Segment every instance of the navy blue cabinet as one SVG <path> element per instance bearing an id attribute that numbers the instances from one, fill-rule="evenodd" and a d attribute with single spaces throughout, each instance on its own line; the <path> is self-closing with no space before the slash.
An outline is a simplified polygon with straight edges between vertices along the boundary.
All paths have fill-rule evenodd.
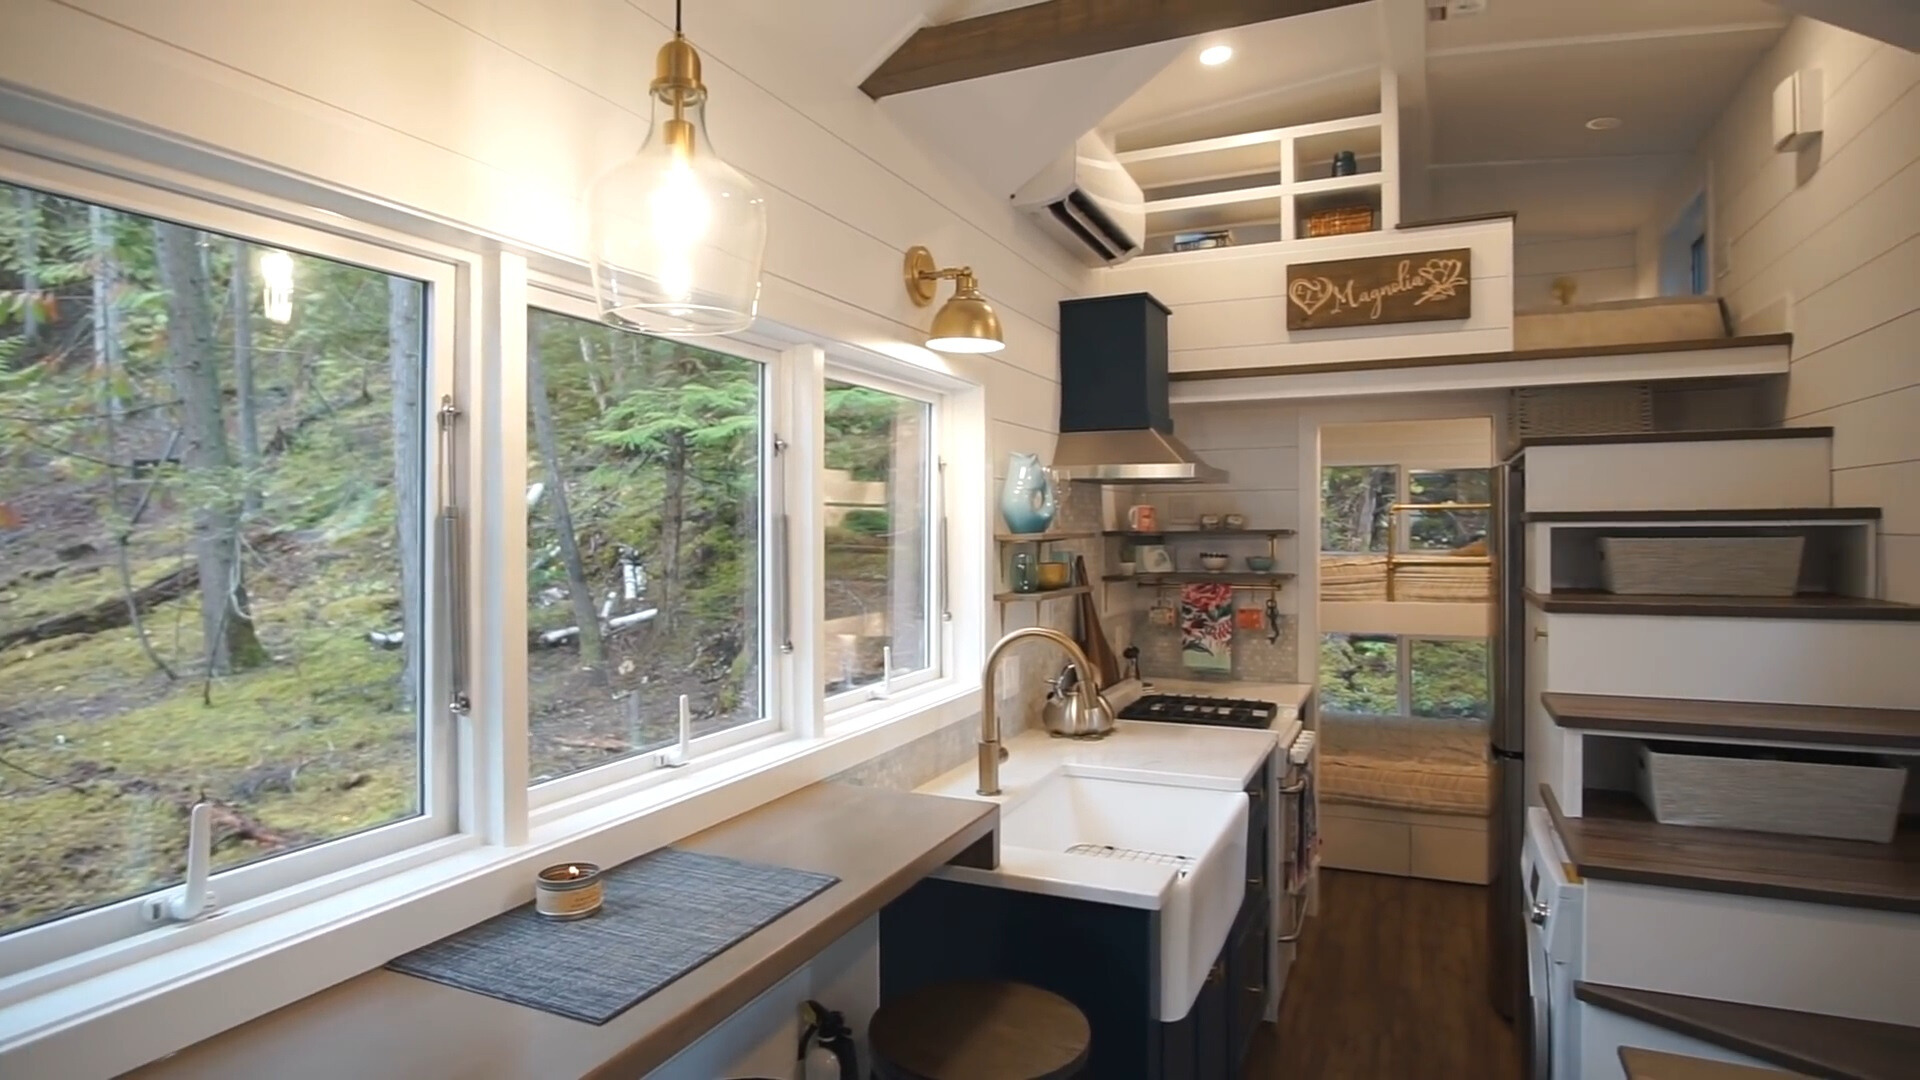
<path id="1" fill-rule="evenodd" d="M 1228 1080 L 1239 1076 L 1267 1000 L 1271 930 L 1268 892 L 1267 771 L 1249 785 L 1251 818 L 1249 882 L 1238 917 L 1191 1012 L 1179 1021 L 1164 1023 L 1154 1018 L 1156 944 L 1153 912 L 940 879 L 925 879 L 881 912 L 881 990 L 883 1001 L 931 982 L 970 977 L 1019 980 L 1060 994 L 1086 1012 L 1094 1034 L 1087 1075 L 1102 1080 Z"/>

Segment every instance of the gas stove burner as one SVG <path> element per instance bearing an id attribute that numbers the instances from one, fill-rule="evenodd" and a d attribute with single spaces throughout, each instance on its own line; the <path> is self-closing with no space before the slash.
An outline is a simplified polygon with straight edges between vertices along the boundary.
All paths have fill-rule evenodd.
<path id="1" fill-rule="evenodd" d="M 1270 726 L 1278 715 L 1278 707 L 1270 702 L 1199 695 L 1156 694 L 1141 697 L 1120 711 L 1119 717 L 1123 719 L 1162 722 L 1203 724 L 1252 728 L 1264 728 Z"/>

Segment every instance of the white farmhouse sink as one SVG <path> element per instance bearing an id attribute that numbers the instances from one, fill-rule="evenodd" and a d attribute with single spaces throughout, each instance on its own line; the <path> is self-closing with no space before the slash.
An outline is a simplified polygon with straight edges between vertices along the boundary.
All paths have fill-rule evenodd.
<path id="1" fill-rule="evenodd" d="M 1019 861 L 1024 852 L 1043 853 L 1063 874 L 1091 873 L 1122 889 L 1129 885 L 1159 890 L 1158 918 L 1160 991 L 1155 1010 L 1160 1020 L 1177 1021 L 1188 1014 L 1227 936 L 1244 895 L 1249 802 L 1243 790 L 1211 790 L 1088 777 L 1063 770 L 1046 779 L 1001 818 L 1002 859 Z"/>

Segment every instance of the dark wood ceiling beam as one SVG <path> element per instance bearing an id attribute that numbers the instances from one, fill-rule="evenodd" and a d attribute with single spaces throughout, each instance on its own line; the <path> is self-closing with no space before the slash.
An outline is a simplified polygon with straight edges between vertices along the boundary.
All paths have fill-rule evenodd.
<path id="1" fill-rule="evenodd" d="M 863 81 L 861 89 L 873 98 L 1246 25 L 1347 6 L 1364 0 L 1048 0 L 1038 3 L 919 30 Z"/>

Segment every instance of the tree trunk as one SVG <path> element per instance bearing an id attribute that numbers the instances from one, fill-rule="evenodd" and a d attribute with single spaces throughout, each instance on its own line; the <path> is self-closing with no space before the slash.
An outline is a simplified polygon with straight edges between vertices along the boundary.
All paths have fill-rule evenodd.
<path id="1" fill-rule="evenodd" d="M 663 543 L 665 567 L 662 606 L 662 618 L 669 632 L 677 628 L 682 586 L 682 565 L 681 554 L 687 463 L 687 449 L 684 432 L 674 431 L 667 436 L 668 451 L 667 463 L 668 472 L 663 510 Z"/>
<path id="2" fill-rule="evenodd" d="M 166 222 L 155 222 L 156 252 L 161 285 L 166 293 L 168 362 L 181 406 L 182 464 L 197 487 L 193 545 L 197 564 L 203 636 L 210 674 L 260 666 L 267 658 L 254 630 L 237 544 L 241 501 L 234 497 L 230 475 L 233 465 L 226 438 L 208 297 L 209 285 L 198 250 L 199 232 Z"/>
<path id="3" fill-rule="evenodd" d="M 594 596 L 587 581 L 571 515 L 550 401 L 547 394 L 543 364 L 536 350 L 530 350 L 527 358 L 528 394 L 534 424 L 536 441 L 547 477 L 547 493 L 568 581 L 569 600 L 579 632 L 579 654 L 583 666 L 599 667 L 603 660 L 603 643 Z"/>
<path id="4" fill-rule="evenodd" d="M 38 263 L 39 259 L 39 212 L 36 192 L 23 188 L 16 190 L 16 206 L 21 219 L 20 232 L 21 279 L 23 292 L 29 297 L 24 308 L 22 336 L 29 347 L 37 343 L 40 327 Z"/>
<path id="5" fill-rule="evenodd" d="M 427 541 L 424 529 L 423 345 L 421 288 L 418 283 L 398 276 L 388 278 L 389 367 L 392 387 L 393 453 L 393 485 L 397 515 L 397 547 L 400 554 L 403 643 L 403 689 L 408 707 L 416 705 L 423 668 L 424 634 L 422 627 L 424 607 L 423 556 Z"/>
<path id="6" fill-rule="evenodd" d="M 233 321 L 232 333 L 240 460 L 243 473 L 243 510 L 250 517 L 259 514 L 263 505 L 258 471 L 262 463 L 255 391 L 252 327 L 251 247 L 244 241 L 235 240 L 230 292 L 230 314 Z"/>

